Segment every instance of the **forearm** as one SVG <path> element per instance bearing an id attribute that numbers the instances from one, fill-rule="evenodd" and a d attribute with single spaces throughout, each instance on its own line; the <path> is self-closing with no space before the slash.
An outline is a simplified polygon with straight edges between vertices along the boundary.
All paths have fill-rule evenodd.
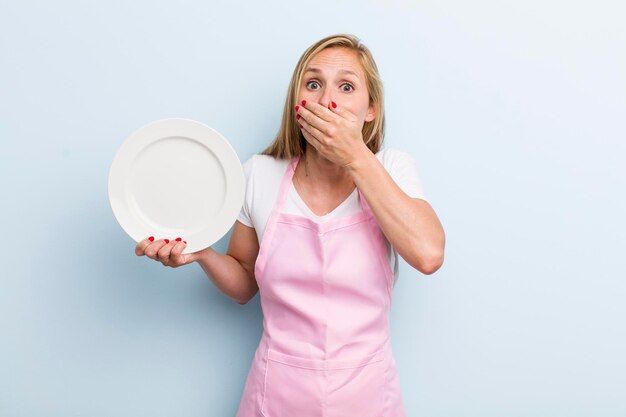
<path id="1" fill-rule="evenodd" d="M 206 248 L 200 255 L 197 261 L 200 265 L 208 277 L 220 291 L 240 304 L 244 304 L 252 298 L 258 290 L 257 282 L 249 275 L 254 272 L 248 272 L 236 258 L 226 254 L 221 254 L 210 248 Z"/>
<path id="2" fill-rule="evenodd" d="M 445 237 L 440 221 L 432 208 L 426 201 L 412 198 L 402 191 L 372 152 L 367 151 L 347 167 L 355 183 L 366 199 L 381 229 L 391 244 L 406 261 L 413 267 L 427 274 L 433 273 L 440 267 L 443 260 Z"/>

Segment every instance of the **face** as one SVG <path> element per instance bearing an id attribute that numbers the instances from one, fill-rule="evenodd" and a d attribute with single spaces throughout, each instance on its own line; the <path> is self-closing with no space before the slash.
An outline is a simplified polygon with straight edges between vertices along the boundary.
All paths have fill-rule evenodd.
<path id="1" fill-rule="evenodd" d="M 335 47 L 323 50 L 312 58 L 303 73 L 302 82 L 299 89 L 299 100 L 305 100 L 315 102 L 328 108 L 331 108 L 331 101 L 335 102 L 339 108 L 345 109 L 357 116 L 362 126 L 365 121 L 373 121 L 376 115 L 375 108 L 370 103 L 365 73 L 358 59 L 357 52 L 346 48 Z"/>

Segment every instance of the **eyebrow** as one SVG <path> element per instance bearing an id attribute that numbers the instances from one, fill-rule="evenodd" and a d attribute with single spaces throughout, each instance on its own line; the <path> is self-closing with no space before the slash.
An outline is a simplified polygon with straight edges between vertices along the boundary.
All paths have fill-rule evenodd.
<path id="1" fill-rule="evenodd" d="M 338 71 L 340 73 L 354 75 L 357 79 L 361 79 L 360 78 L 357 73 L 353 72 L 355 71 L 347 70 L 343 69 Z M 305 73 L 310 72 L 316 73 L 320 73 L 323 72 L 319 69 L 314 67 L 310 68 L 308 68 L 305 72 Z"/>

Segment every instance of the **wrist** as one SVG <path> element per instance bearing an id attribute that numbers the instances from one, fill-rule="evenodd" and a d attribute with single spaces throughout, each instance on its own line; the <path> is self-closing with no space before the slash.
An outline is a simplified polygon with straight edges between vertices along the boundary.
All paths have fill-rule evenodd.
<path id="1" fill-rule="evenodd" d="M 374 154 L 363 143 L 363 145 L 352 160 L 352 161 L 345 166 L 346 169 L 349 174 L 354 177 L 355 176 L 367 169 L 368 165 L 372 163 L 376 158 Z"/>
<path id="2" fill-rule="evenodd" d="M 210 259 L 216 252 L 210 247 L 204 249 L 189 255 L 192 256 L 192 262 L 196 262 L 202 266 L 208 265 L 209 261 L 210 263 Z"/>

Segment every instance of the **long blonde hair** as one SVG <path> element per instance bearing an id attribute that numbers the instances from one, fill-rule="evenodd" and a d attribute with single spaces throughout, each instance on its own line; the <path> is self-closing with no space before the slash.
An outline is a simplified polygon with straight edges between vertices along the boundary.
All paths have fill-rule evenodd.
<path id="1" fill-rule="evenodd" d="M 272 144 L 261 153 L 282 159 L 291 158 L 295 156 L 303 156 L 306 149 L 307 143 L 296 121 L 295 114 L 295 107 L 297 103 L 299 87 L 302 81 L 302 75 L 308 64 L 315 55 L 324 49 L 341 47 L 356 51 L 366 76 L 370 102 L 376 109 L 376 115 L 374 120 L 364 123 L 362 131 L 365 144 L 375 155 L 380 149 L 384 136 L 384 112 L 383 85 L 376 64 L 370 51 L 356 36 L 345 34 L 337 34 L 322 39 L 308 48 L 300 58 L 295 68 L 289 85 L 281 122 L 279 130 Z"/>

